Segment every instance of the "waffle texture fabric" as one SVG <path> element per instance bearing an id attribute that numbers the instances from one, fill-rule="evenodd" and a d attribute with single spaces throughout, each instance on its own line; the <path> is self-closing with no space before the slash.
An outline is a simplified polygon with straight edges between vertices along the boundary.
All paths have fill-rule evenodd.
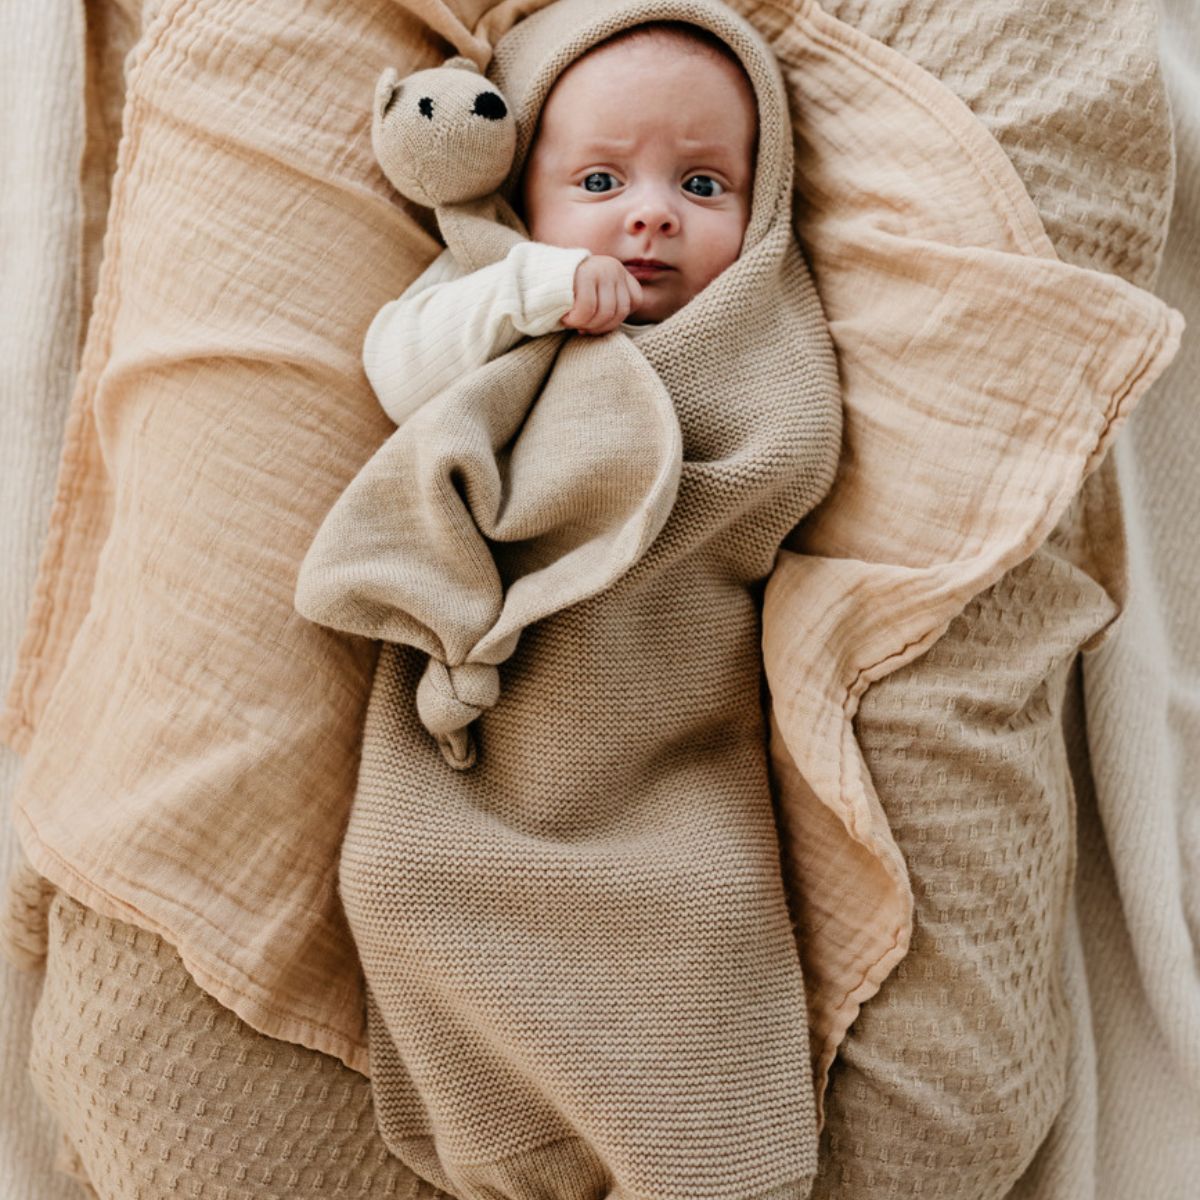
<path id="1" fill-rule="evenodd" d="M 370 153 L 368 99 L 383 64 L 407 72 L 442 61 L 448 44 L 486 65 L 492 44 L 532 5 L 258 0 L 165 0 L 129 59 L 129 88 L 98 291 L 67 426 L 55 504 L 5 718 L 6 737 L 26 755 L 13 815 L 34 868 L 98 910 L 163 934 L 201 985 L 257 1029 L 366 1068 L 363 989 L 336 890 L 338 848 L 352 797 L 375 645 L 300 620 L 292 606 L 296 570 L 321 518 L 391 428 L 359 370 L 362 335 L 374 313 L 439 253 L 425 221 L 396 201 Z M 1118 164 L 1162 119 L 1152 104 L 1123 106 L 1147 60 L 1141 36 L 1110 47 L 1144 9 L 1112 0 L 1100 22 L 1070 20 L 1076 48 L 1054 60 L 1061 75 L 1082 81 L 1078 91 L 1021 67 L 1040 60 L 1022 34 L 1079 16 L 1074 4 L 1018 5 L 977 44 L 971 16 L 931 15 L 931 29 L 957 45 L 930 69 L 986 51 L 982 72 L 1016 72 L 1023 86 L 998 98 L 981 79 L 977 116 L 914 62 L 804 1 L 741 6 L 783 64 L 798 149 L 796 233 L 811 256 L 838 355 L 848 419 L 842 483 L 803 525 L 840 536 L 776 564 L 771 583 L 789 579 L 767 611 L 779 806 L 789 814 L 784 874 L 798 911 L 814 1065 L 828 1067 L 855 1016 L 905 955 L 912 930 L 907 870 L 857 747 L 858 698 L 928 647 L 976 593 L 1031 551 L 1173 351 L 1168 310 L 1119 280 L 1058 262 L 1026 190 L 1003 150 L 1042 121 L 1079 123 L 1080 139 L 1062 139 L 1061 177 L 1091 170 L 1070 152 L 1099 153 L 1086 125 L 1102 117 Z M 828 571 L 826 559 L 882 565 L 861 615 L 885 618 L 913 602 L 928 624 L 858 654 L 862 625 L 813 629 L 810 616 L 835 609 L 855 583 Z M 1098 194 L 1045 181 L 1082 227 L 1123 204 L 1121 172 Z M 1115 578 L 1124 563 L 1120 542 L 1098 540 L 1094 549 Z M 935 558 L 905 552 L 912 531 L 936 539 Z M 932 788 L 949 769 L 931 767 L 929 800 L 954 813 L 954 798 Z M 1043 85 L 1064 99 L 1045 111 Z"/>
<path id="2" fill-rule="evenodd" d="M 791 228 L 792 132 L 781 74 L 761 36 L 721 4 L 697 0 L 628 0 L 597 10 L 590 0 L 562 0 L 521 22 L 498 42 L 490 74 L 513 109 L 518 145 L 506 190 L 513 190 L 544 100 L 562 70 L 612 33 L 651 20 L 685 20 L 717 33 L 741 59 L 758 97 L 759 137 L 753 200 L 741 256 L 688 305 L 636 338 L 553 333 L 525 341 L 465 375 L 410 415 L 367 463 L 323 522 L 298 576 L 297 610 L 325 626 L 385 641 L 368 707 L 358 785 L 341 855 L 340 890 L 368 985 L 372 1083 L 382 1132 L 394 1151 L 435 1184 L 463 1197 L 713 1197 L 806 1196 L 815 1170 L 815 1127 L 804 987 L 781 876 L 767 769 L 757 597 L 783 539 L 829 489 L 840 448 L 841 392 L 821 304 Z M 504 259 L 516 234 L 506 221 L 437 210 L 450 255 L 477 270 Z M 478 719 L 449 729 L 426 692 L 442 686 Z M 494 689 L 481 705 L 468 690 L 481 677 Z M 467 732 L 471 750 L 435 741 Z M 452 180 L 473 164 L 441 163 Z"/>
<path id="3" fill-rule="evenodd" d="M 375 1127 L 368 1081 L 335 1059 L 259 1035 L 197 986 L 171 947 L 149 931 L 99 915 L 58 892 L 50 903 L 47 974 L 42 998 L 34 1015 L 30 1073 L 43 1102 L 71 1134 L 70 1163 L 92 1194 L 106 1200 L 158 1200 L 179 1194 L 213 1200 L 290 1200 L 301 1195 L 318 1200 L 449 1200 L 420 1180 L 387 1150 Z"/>

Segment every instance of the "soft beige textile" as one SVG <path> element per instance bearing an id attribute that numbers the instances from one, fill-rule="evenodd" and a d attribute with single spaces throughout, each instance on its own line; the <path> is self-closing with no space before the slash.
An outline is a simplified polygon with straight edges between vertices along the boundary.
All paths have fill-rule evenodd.
<path id="1" fill-rule="evenodd" d="M 122 102 L 121 57 L 136 33 L 135 23 L 119 9 L 72 0 L 46 0 L 0 7 L 0 232 L 0 578 L 0 675 L 10 676 L 33 594 L 38 556 L 49 518 L 64 421 L 90 307 Z M 56 1148 L 52 1127 L 26 1079 L 30 1019 L 40 986 L 39 978 L 0 960 L 0 1080 L 0 1188 L 6 1200 L 59 1200 L 75 1193 L 75 1185 L 51 1172 Z M 0 887 L 17 868 L 20 847 L 7 814 L 20 763 L 8 748 L 0 750 Z"/>
<path id="2" fill-rule="evenodd" d="M 805 148 L 796 165 L 805 199 L 801 227 L 838 350 L 847 407 L 844 458 L 833 490 L 782 555 L 765 594 L 763 646 L 777 730 L 774 747 L 781 788 L 781 818 L 800 919 L 820 1090 L 844 1030 L 909 946 L 911 901 L 907 873 L 854 735 L 851 721 L 868 686 L 927 651 L 969 599 L 1038 548 L 1106 449 L 1120 422 L 1177 349 L 1181 321 L 1142 291 L 1059 262 L 1015 173 L 977 122 L 944 91 L 920 92 L 928 76 L 863 36 L 814 16 L 815 35 L 778 44 L 802 112 L 871 111 L 872 121 L 855 130 L 854 153 L 838 153 L 843 132 L 814 121 L 802 130 Z M 964 173 L 987 169 L 987 185 L 970 190 L 946 165 L 960 155 Z M 854 185 L 864 159 L 875 168 L 867 197 Z M 865 64 L 862 74 L 844 70 L 843 53 Z M 836 813 L 852 841 L 828 818 Z M 922 101 L 903 103 L 901 88 Z"/>
<path id="3" fill-rule="evenodd" d="M 6 119 L 0 129 L 0 210 L 3 292 L 0 308 L 0 404 L 4 421 L 0 547 L 2 591 L 0 659 L 5 675 L 10 673 L 32 593 L 38 548 L 48 517 L 61 426 L 72 381 L 80 315 L 74 254 L 81 217 L 78 170 L 84 134 L 81 105 L 85 67 L 82 4 L 66 2 L 0 10 L 0 113 L 22 112 L 22 122 Z M 29 1024 L 40 985 L 38 979 L 0 958 L 1 1075 L 8 1083 L 0 1097 L 0 1175 L 12 1200 L 70 1196 L 74 1186 L 53 1174 L 54 1131 L 28 1083 Z M 0 880 L 7 881 L 16 868 L 21 850 L 5 815 L 0 838 Z M 18 774 L 18 758 L 7 749 L 0 751 L 0 788 L 7 800 Z M 62 97 L 72 97 L 74 121 L 60 121 Z"/>
<path id="4" fill-rule="evenodd" d="M 102 1200 L 158 1200 L 177 1195 L 232 1200 L 341 1200 L 448 1200 L 444 1194 L 420 1182 L 385 1146 L 376 1132 L 369 1083 L 337 1060 L 257 1034 L 195 984 L 172 948 L 151 932 L 99 915 L 58 892 L 49 910 L 49 950 L 46 986 L 34 1019 L 30 1072 L 41 1099 L 69 1132 L 79 1151 L 76 1167 Z"/>
<path id="5" fill-rule="evenodd" d="M 403 69 L 422 34 L 389 7 L 338 10 L 336 23 L 323 11 L 211 3 L 167 6 L 139 51 L 106 267 L 71 427 L 59 514 L 14 696 L 13 736 L 30 751 L 18 817 L 38 869 L 97 906 L 168 933 L 199 980 L 258 1027 L 362 1061 L 359 997 L 332 893 L 331 853 L 345 816 L 370 658 L 363 648 L 300 631 L 287 611 L 291 573 L 318 517 L 385 429 L 355 368 L 356 335 L 374 310 L 434 251 L 427 235 L 392 208 L 368 158 L 362 109 L 345 103 L 356 71 L 364 98 L 375 68 L 366 47 Z M 938 169 L 939 194 L 955 205 L 976 186 L 1006 197 L 1011 171 L 996 146 L 974 133 L 964 145 L 983 156 L 961 174 Z M 209 212 L 198 233 L 180 213 L 215 194 L 189 185 L 219 176 L 227 185 L 218 197 L 241 212 L 240 243 L 227 225 L 234 208 Z M 966 118 L 928 78 L 915 73 L 886 98 L 938 96 L 929 110 L 953 124 Z M 1140 339 L 1127 327 L 1099 351 L 1115 370 Z M 191 286 L 158 288 L 156 270 L 181 263 Z M 95 420 L 119 494 L 109 509 Z M 878 60 L 840 62 L 869 82 Z M 92 574 L 110 516 L 115 518 L 98 577 Z M 441 27 L 457 37 L 461 23 L 439 8 Z M 767 7 L 752 14 L 761 29 L 779 14 Z M 1021 362 L 1021 386 L 1036 384 L 1036 370 Z M 271 796 L 284 805 L 270 822 L 262 815 Z M 186 72 L 175 49 L 188 45 Z M 328 60 L 346 71 L 334 82 Z"/>
<path id="6" fill-rule="evenodd" d="M 360 774 L 341 859 L 340 890 L 370 990 L 370 1064 L 381 1129 L 393 1149 L 431 1182 L 464 1198 L 667 1197 L 807 1197 L 817 1162 L 803 981 L 781 878 L 761 712 L 758 593 L 784 537 L 827 491 L 839 458 L 842 395 L 822 308 L 792 230 L 792 131 L 780 72 L 762 38 L 722 5 L 694 0 L 624 0 L 597 12 L 593 0 L 564 0 L 526 19 L 498 42 L 492 73 L 517 122 L 517 154 L 504 191 L 512 193 L 546 94 L 568 64 L 613 33 L 648 20 L 696 20 L 736 50 L 756 90 L 760 123 L 753 203 L 741 255 L 699 297 L 636 339 L 555 333 L 524 342 L 457 380 L 410 415 L 367 463 L 325 520 L 299 572 L 297 609 L 320 624 L 385 641 L 366 718 Z M 437 210 L 451 253 L 478 269 L 500 260 L 517 237 L 500 212 Z M 500 686 L 477 708 L 467 687 L 487 671 Z M 437 83 L 406 84 L 394 120 Z M 471 752 L 452 744 L 439 754 L 432 737 L 470 736 Z M 436 705 L 444 679 L 461 704 Z M 451 180 L 474 163 L 440 162 Z"/>
<path id="7" fill-rule="evenodd" d="M 1096 1162 L 1097 1195 L 1116 1197 L 1144 1194 L 1188 1200 L 1200 1175 L 1200 769 L 1200 622 L 1195 601 L 1200 585 L 1198 457 L 1200 453 L 1200 345 L 1194 332 L 1200 323 L 1200 10 L 1188 0 L 1167 0 L 1157 41 L 1174 118 L 1177 170 L 1169 234 L 1155 291 L 1189 318 L 1189 331 L 1180 354 L 1116 447 L 1130 555 L 1126 612 L 1109 641 L 1083 659 L 1082 695 L 1086 702 L 1086 741 L 1080 758 L 1091 762 L 1091 774 L 1080 774 L 1081 837 L 1076 911 L 1088 987 L 1079 1008 L 1079 1026 L 1093 1035 L 1079 1038 L 1079 1059 L 1094 1061 L 1098 1091 L 1091 1127 L 1078 1100 L 1055 1124 L 1054 1138 L 1067 1146 L 1082 1143 Z M 1063 1153 L 1055 1157 L 1069 1172 L 1074 1160 Z"/>
<path id="8" fill-rule="evenodd" d="M 1058 1200 L 1193 1195 L 1197 1168 L 1200 1088 L 1195 1069 L 1194 913 L 1182 826 L 1195 796 L 1194 772 L 1168 784 L 1172 752 L 1160 684 L 1169 669 L 1147 589 L 1194 569 L 1194 402 L 1184 354 L 1139 410 L 1131 429 L 1156 428 L 1154 520 L 1132 522 L 1129 439 L 1117 439 L 1131 562 L 1127 597 L 1121 502 L 1110 457 L 1042 549 L 976 600 L 924 657 L 868 690 L 855 723 L 861 746 L 911 876 L 918 908 L 910 953 L 848 1034 L 833 1076 L 817 1197 L 922 1195 L 952 1179 L 947 1195 Z M 1036 199 L 1060 255 L 1149 283 L 1155 268 L 1171 177 L 1170 145 L 1150 8 L 1116 3 L 1088 6 L 1087 19 L 1066 20 L 1057 7 L 993 3 L 985 13 L 952 3 L 841 4 L 838 11 L 910 55 L 961 94 L 1002 143 Z M 1083 657 L 1090 691 L 1086 734 L 1076 680 L 1063 693 L 1064 655 L 1116 613 L 1115 600 L 1128 609 L 1104 647 Z M 1196 259 L 1178 244 L 1180 217 L 1195 205 L 1179 195 L 1163 277 L 1177 282 L 1167 298 L 1181 307 Z M 1195 629 L 1192 588 L 1161 597 L 1180 633 Z M 1107 837 L 1092 792 L 1088 746 L 1106 798 Z M 1151 571 L 1144 556 L 1151 532 L 1171 548 Z M 1195 148 L 1180 142 L 1180 183 L 1195 173 Z M 964 37 L 992 48 L 978 59 L 961 54 Z M 1165 34 L 1168 67 L 1182 46 L 1176 30 Z M 1119 891 L 1109 853 L 1124 866 Z M 1073 146 L 1072 154 L 1048 156 L 1051 145 Z M 1070 758 L 1078 811 L 1065 767 Z"/>

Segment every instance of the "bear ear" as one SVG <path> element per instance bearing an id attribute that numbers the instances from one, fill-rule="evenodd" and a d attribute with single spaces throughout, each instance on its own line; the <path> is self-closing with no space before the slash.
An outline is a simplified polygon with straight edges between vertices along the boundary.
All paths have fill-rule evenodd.
<path id="1" fill-rule="evenodd" d="M 400 92 L 400 78 L 398 72 L 390 67 L 385 69 L 377 79 L 374 92 L 373 111 L 378 119 L 385 115 Z"/>
<path id="2" fill-rule="evenodd" d="M 442 65 L 444 67 L 470 71 L 476 74 L 482 74 L 480 67 L 471 59 L 460 55 L 456 55 L 446 60 Z"/>

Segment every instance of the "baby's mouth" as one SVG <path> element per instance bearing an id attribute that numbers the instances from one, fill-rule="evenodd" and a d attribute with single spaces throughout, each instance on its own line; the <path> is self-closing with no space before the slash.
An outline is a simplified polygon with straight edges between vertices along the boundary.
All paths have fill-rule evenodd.
<path id="1" fill-rule="evenodd" d="M 623 264 L 630 273 L 640 281 L 646 279 L 651 279 L 675 269 L 669 265 L 658 260 L 636 258 L 628 260 L 623 260 Z"/>

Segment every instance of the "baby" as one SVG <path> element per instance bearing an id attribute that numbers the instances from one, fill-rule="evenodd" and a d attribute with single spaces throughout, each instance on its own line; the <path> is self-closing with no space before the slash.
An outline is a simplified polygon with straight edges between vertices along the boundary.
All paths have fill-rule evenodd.
<path id="1" fill-rule="evenodd" d="M 299 575 L 296 608 L 312 621 L 382 642 L 365 720 L 358 783 L 339 862 L 339 892 L 369 990 L 368 1026 L 376 1119 L 389 1147 L 443 1192 L 511 1200 L 548 1196 L 807 1196 L 813 1117 L 805 989 L 783 885 L 765 749 L 759 597 L 784 537 L 829 490 L 840 452 L 841 403 L 832 339 L 792 224 L 793 139 L 784 74 L 761 34 L 717 0 L 555 0 L 501 36 L 487 78 L 452 60 L 434 76 L 379 77 L 372 130 L 377 159 L 405 198 L 435 203 L 448 250 L 373 319 L 363 346 L 367 376 L 396 425 L 323 522 Z"/>
<path id="2" fill-rule="evenodd" d="M 758 114 L 752 86 L 736 56 L 720 39 L 693 25 L 657 21 L 620 33 L 579 58 L 559 77 L 545 104 L 522 179 L 518 207 L 533 241 L 516 246 L 501 262 L 459 278 L 447 278 L 442 259 L 376 315 L 364 340 L 364 369 L 385 410 L 397 424 L 462 373 L 510 349 L 519 340 L 569 328 L 586 335 L 603 335 L 619 328 L 631 335 L 676 313 L 738 257 L 750 213 Z"/>
<path id="3" fill-rule="evenodd" d="M 604 334 L 631 317 L 638 323 L 659 322 L 679 309 L 738 257 L 749 214 L 757 117 L 751 84 L 733 54 L 719 40 L 702 38 L 699 30 L 660 25 L 640 27 L 607 42 L 575 62 L 558 80 L 546 103 L 522 185 L 522 210 L 533 240 L 561 247 L 582 246 L 592 253 L 574 272 L 574 302 L 561 323 L 582 333 Z"/>

